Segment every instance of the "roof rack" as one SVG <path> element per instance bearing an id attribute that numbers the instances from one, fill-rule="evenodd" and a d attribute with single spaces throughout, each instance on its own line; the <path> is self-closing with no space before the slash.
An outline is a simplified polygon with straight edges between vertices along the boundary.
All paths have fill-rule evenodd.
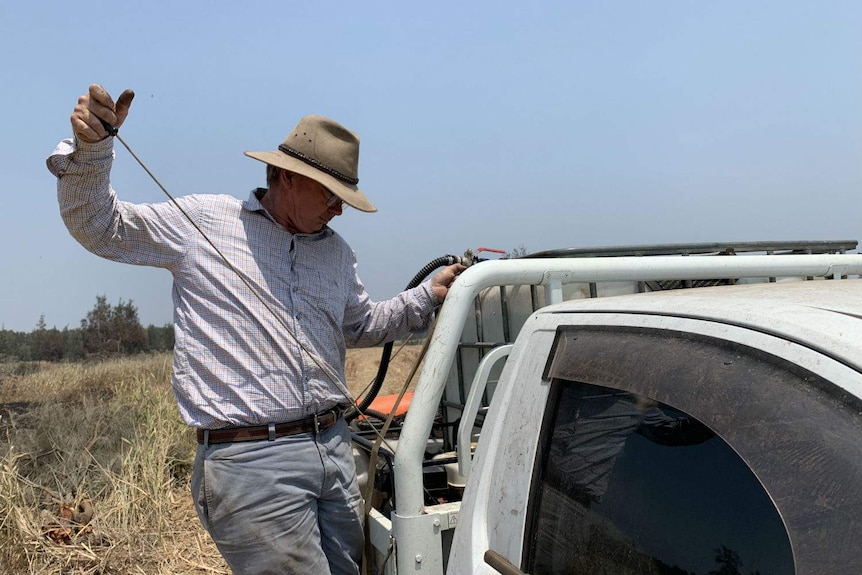
<path id="1" fill-rule="evenodd" d="M 772 241 L 656 244 L 583 248 L 565 248 L 538 252 L 523 256 L 526 258 L 610 257 L 675 255 L 734 255 L 744 253 L 763 253 L 767 255 L 790 254 L 836 254 L 845 253 L 856 249 L 858 244 L 857 240 L 842 240 L 838 241 Z"/>

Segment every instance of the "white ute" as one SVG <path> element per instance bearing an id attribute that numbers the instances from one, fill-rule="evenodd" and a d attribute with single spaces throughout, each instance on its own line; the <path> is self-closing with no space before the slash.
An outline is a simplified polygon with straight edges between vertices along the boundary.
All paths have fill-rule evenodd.
<path id="1" fill-rule="evenodd" d="M 466 270 L 453 287 L 441 311 L 407 417 L 397 433 L 380 448 L 387 460 L 375 466 L 378 503 L 368 516 L 373 573 L 520 574 L 827 575 L 862 574 L 862 342 L 862 254 L 600 257 L 487 261 Z M 625 284 L 639 291 L 656 282 L 724 279 L 766 282 L 563 301 L 576 285 L 588 285 L 593 296 Z M 485 345 L 475 336 L 484 327 L 518 334 L 513 344 Z M 483 308 L 490 287 L 499 296 L 502 314 Z M 464 358 L 475 352 L 485 358 L 472 369 Z M 538 311 L 518 311 L 524 295 Z M 459 390 L 457 379 L 472 379 Z"/>

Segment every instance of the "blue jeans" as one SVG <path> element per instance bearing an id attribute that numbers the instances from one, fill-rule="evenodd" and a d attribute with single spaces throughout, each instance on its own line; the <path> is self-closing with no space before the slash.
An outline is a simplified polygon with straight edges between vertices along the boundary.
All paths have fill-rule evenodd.
<path id="1" fill-rule="evenodd" d="M 267 440 L 198 446 L 192 478 L 192 493 L 199 519 L 236 575 L 290 574 L 354 575 L 359 573 L 363 544 L 361 495 L 358 488 L 348 426 L 342 418 L 333 427 L 316 435 L 308 433 Z"/>

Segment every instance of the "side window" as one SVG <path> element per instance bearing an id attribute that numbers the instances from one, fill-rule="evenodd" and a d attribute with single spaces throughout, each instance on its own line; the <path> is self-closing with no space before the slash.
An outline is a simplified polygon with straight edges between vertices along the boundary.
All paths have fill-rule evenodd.
<path id="1" fill-rule="evenodd" d="M 539 474 L 533 490 L 531 539 L 527 555 L 527 572 L 535 574 L 595 574 L 706 575 L 795 574 L 789 537 L 778 513 L 758 479 L 730 446 L 697 419 L 652 399 L 626 391 L 564 379 L 554 380 Z"/>

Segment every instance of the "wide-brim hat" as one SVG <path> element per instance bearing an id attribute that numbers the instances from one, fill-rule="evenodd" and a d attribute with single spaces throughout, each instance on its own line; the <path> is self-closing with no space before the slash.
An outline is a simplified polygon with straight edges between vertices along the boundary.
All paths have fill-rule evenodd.
<path id="1" fill-rule="evenodd" d="M 276 167 L 308 177 L 318 182 L 353 208 L 365 212 L 376 212 L 377 209 L 358 187 L 359 138 L 356 134 L 330 119 L 319 115 L 309 115 L 301 118 L 295 129 L 275 151 L 255 152 L 245 152 L 245 155 Z"/>

